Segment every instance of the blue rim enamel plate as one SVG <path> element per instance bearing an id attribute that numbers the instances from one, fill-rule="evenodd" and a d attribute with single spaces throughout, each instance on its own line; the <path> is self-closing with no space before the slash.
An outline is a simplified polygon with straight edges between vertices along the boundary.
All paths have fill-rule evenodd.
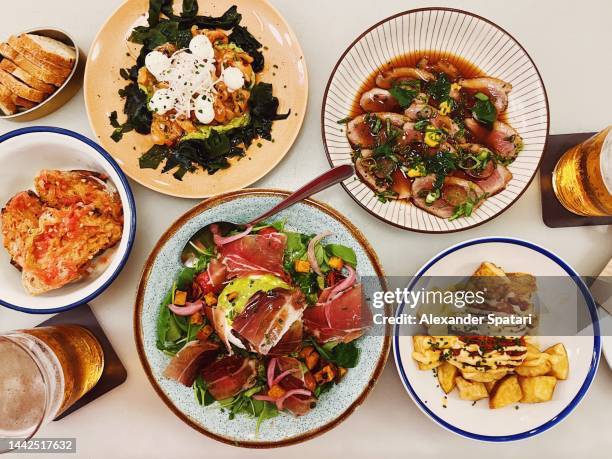
<path id="1" fill-rule="evenodd" d="M 182 420 L 196 430 L 224 443 L 251 448 L 269 448 L 299 443 L 329 430 L 348 417 L 367 397 L 380 375 L 384 367 L 390 346 L 390 328 L 384 336 L 366 335 L 357 341 L 360 352 L 359 364 L 347 373 L 343 380 L 330 391 L 322 395 L 314 409 L 300 418 L 285 413 L 264 422 L 256 434 L 256 420 L 241 415 L 232 420 L 214 404 L 206 407 L 197 404 L 192 387 L 183 386 L 162 376 L 170 358 L 156 348 L 156 323 L 161 301 L 181 268 L 179 257 L 183 247 L 194 233 L 206 225 L 217 221 L 246 222 L 272 207 L 290 193 L 276 190 L 251 189 L 226 194 L 206 200 L 178 219 L 161 238 L 147 260 L 138 290 L 134 319 L 135 338 L 141 362 L 153 387 L 168 407 Z M 359 276 L 368 276 L 379 281 L 368 282 L 364 296 L 368 296 L 367 289 L 384 289 L 384 275 L 376 255 L 362 234 L 347 219 L 325 204 L 308 199 L 280 213 L 273 219 L 286 219 L 286 226 L 290 229 L 310 234 L 318 233 L 328 230 L 334 234 L 328 240 L 352 247 L 358 257 L 357 269 Z"/>
<path id="2" fill-rule="evenodd" d="M 133 196 L 127 179 L 118 165 L 107 152 L 91 140 L 75 132 L 55 127 L 30 127 L 16 130 L 0 136 L 0 203 L 4 204 L 13 196 L 19 192 L 33 188 L 35 176 L 43 169 L 76 170 L 88 170 L 104 173 L 109 176 L 110 183 L 119 193 L 124 211 L 124 226 L 121 241 L 114 247 L 106 251 L 104 256 L 107 260 L 103 267 L 85 279 L 39 296 L 30 296 L 23 290 L 20 273 L 10 263 L 10 258 L 6 250 L 0 250 L 0 274 L 2 281 L 0 288 L 0 304 L 9 308 L 28 313 L 48 314 L 68 310 L 92 300 L 103 292 L 114 280 L 122 270 L 130 254 L 134 241 L 136 225 L 136 210 Z"/>
<path id="3" fill-rule="evenodd" d="M 593 380 L 600 360 L 601 344 L 596 307 L 588 289 L 574 270 L 559 257 L 534 243 L 512 238 L 493 237 L 470 240 L 449 248 L 435 256 L 420 269 L 408 288 L 412 288 L 424 276 L 469 276 L 485 260 L 498 265 L 508 272 L 527 272 L 536 276 L 570 276 L 584 298 L 593 325 L 589 336 L 537 337 L 541 349 L 560 342 L 564 344 L 570 361 L 570 371 L 568 379 L 557 383 L 552 401 L 536 404 L 518 404 L 499 409 L 491 410 L 485 400 L 472 405 L 469 401 L 460 400 L 456 391 L 449 393 L 446 400 L 431 371 L 419 371 L 411 356 L 413 349 L 412 336 L 399 336 L 399 325 L 394 329 L 394 353 L 396 365 L 405 389 L 416 404 L 428 417 L 447 430 L 464 437 L 481 441 L 500 442 L 520 440 L 540 434 L 553 427 L 569 415 L 586 394 Z M 404 307 L 402 303 L 396 313 L 400 315 Z"/>
<path id="4" fill-rule="evenodd" d="M 513 177 L 504 190 L 486 200 L 471 216 L 451 221 L 432 215 L 404 200 L 392 200 L 385 203 L 380 202 L 375 192 L 355 175 L 342 183 L 348 193 L 362 208 L 383 221 L 403 229 L 427 233 L 443 233 L 461 231 L 487 222 L 508 209 L 525 191 L 535 176 L 545 148 L 549 127 L 548 101 L 544 84 L 534 62 L 516 39 L 493 22 L 469 12 L 448 8 L 422 8 L 399 13 L 372 26 L 357 38 L 341 56 L 329 79 L 324 98 L 321 116 L 322 137 L 329 162 L 334 166 L 352 162 L 351 155 L 352 149 L 346 137 L 346 125 L 337 122 L 352 115 L 355 101 L 363 86 L 373 74 L 391 63 L 398 66 L 404 56 L 424 51 L 431 56 L 443 56 L 453 60 L 456 56 L 474 65 L 485 74 L 512 84 L 513 88 L 509 95 L 509 105 L 505 114 L 507 123 L 517 129 L 524 142 L 524 148 L 509 169 Z"/>

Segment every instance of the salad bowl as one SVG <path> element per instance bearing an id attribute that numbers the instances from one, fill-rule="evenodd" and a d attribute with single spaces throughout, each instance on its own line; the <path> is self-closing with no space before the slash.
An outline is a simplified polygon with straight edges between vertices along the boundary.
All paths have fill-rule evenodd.
<path id="1" fill-rule="evenodd" d="M 224 221 L 246 221 L 273 207 L 290 194 L 284 191 L 257 189 L 249 189 L 223 195 L 206 200 L 181 217 L 169 228 L 156 245 L 146 263 L 138 290 L 134 318 L 135 338 L 140 359 L 149 380 L 164 403 L 182 420 L 197 431 L 222 442 L 243 447 L 264 448 L 283 446 L 301 442 L 326 432 L 348 417 L 367 397 L 382 372 L 390 346 L 389 328 L 385 333 L 368 333 L 355 341 L 359 354 L 358 361 L 333 388 L 319 397 L 316 406 L 300 417 L 285 412 L 259 423 L 257 419 L 238 413 L 228 420 L 228 411 L 220 410 L 218 404 L 203 406 L 196 401 L 193 389 L 163 376 L 171 358 L 158 349 L 158 320 L 164 297 L 172 286 L 176 275 L 182 268 L 180 254 L 183 247 L 198 230 L 213 222 Z M 359 230 L 340 214 L 323 203 L 309 199 L 281 212 L 274 220 L 282 221 L 288 231 L 310 234 L 331 231 L 330 242 L 350 247 L 355 251 L 358 276 L 373 280 L 367 288 L 384 289 L 383 272 L 375 253 Z"/>

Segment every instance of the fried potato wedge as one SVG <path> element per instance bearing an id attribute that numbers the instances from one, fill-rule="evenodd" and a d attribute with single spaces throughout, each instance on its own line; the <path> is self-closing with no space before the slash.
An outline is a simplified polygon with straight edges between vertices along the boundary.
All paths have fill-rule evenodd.
<path id="1" fill-rule="evenodd" d="M 551 400 L 556 386 L 557 380 L 554 376 L 537 376 L 535 377 L 519 377 L 518 380 L 522 393 L 522 397 L 520 401 L 523 403 L 536 403 L 545 402 Z"/>
<path id="2" fill-rule="evenodd" d="M 462 377 L 470 381 L 485 383 L 495 382 L 503 378 L 507 374 L 509 370 L 505 368 L 490 369 L 486 371 L 480 371 L 473 367 L 466 367 L 461 370 Z"/>
<path id="3" fill-rule="evenodd" d="M 566 380 L 568 376 L 569 372 L 569 361 L 565 347 L 561 342 L 543 351 L 547 354 L 550 355 L 551 369 L 548 374 L 553 376 L 560 380 Z"/>
<path id="4" fill-rule="evenodd" d="M 458 375 L 459 371 L 457 367 L 445 361 L 437 368 L 437 376 L 440 386 L 443 390 L 447 394 L 451 392 L 455 387 L 455 379 Z"/>
<path id="5" fill-rule="evenodd" d="M 492 381 L 488 382 L 485 382 L 483 383 L 489 394 L 491 394 L 492 391 L 496 385 L 498 381 Z"/>
<path id="6" fill-rule="evenodd" d="M 430 370 L 438 367 L 443 362 L 440 360 L 441 354 L 441 350 L 433 350 L 431 347 L 431 337 L 419 335 L 417 336 L 413 336 L 413 345 L 414 349 L 412 356 L 417 363 L 419 370 Z"/>
<path id="7" fill-rule="evenodd" d="M 509 375 L 500 381 L 495 385 L 490 393 L 489 406 L 492 409 L 498 409 L 519 402 L 523 397 L 523 393 L 520 385 L 517 376 L 513 375 Z"/>
<path id="8" fill-rule="evenodd" d="M 525 362 L 520 366 L 516 368 L 516 373 L 521 376 L 526 377 L 531 377 L 547 375 L 551 371 L 552 367 L 551 363 L 550 358 L 541 359 L 541 363 L 537 365 L 531 365 L 531 362 Z M 547 356 L 549 354 L 543 354 Z"/>
<path id="9" fill-rule="evenodd" d="M 460 398 L 464 400 L 475 401 L 488 397 L 488 393 L 484 384 L 480 382 L 469 381 L 465 379 L 458 375 L 455 379 L 455 383 L 459 391 Z"/>

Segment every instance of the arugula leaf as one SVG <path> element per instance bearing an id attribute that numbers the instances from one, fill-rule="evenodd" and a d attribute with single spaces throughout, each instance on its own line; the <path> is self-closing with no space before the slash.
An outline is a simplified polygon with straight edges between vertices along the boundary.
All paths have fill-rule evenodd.
<path id="1" fill-rule="evenodd" d="M 472 109 L 472 113 L 474 118 L 478 121 L 486 125 L 490 125 L 496 121 L 497 117 L 497 111 L 495 107 L 491 101 L 490 101 L 489 97 L 481 93 L 477 93 L 475 96 L 476 101 Z"/>
<path id="2" fill-rule="evenodd" d="M 340 343 L 333 348 L 333 354 L 334 362 L 338 365 L 345 368 L 352 368 L 356 367 L 359 360 L 359 350 L 353 342 L 349 343 Z"/>
<path id="3" fill-rule="evenodd" d="M 310 342 L 323 359 L 342 367 L 347 368 L 353 368 L 357 366 L 359 360 L 360 352 L 354 341 L 348 343 L 336 342 L 325 343 L 322 347 L 315 339 L 311 337 Z"/>
<path id="4" fill-rule="evenodd" d="M 193 387 L 195 395 L 196 400 L 200 406 L 208 406 L 212 404 L 216 401 L 207 389 L 207 385 L 201 376 L 199 374 L 194 383 Z"/>
<path id="5" fill-rule="evenodd" d="M 353 249 L 349 247 L 343 245 L 337 244 L 329 244 L 325 246 L 326 251 L 332 256 L 335 256 L 340 258 L 345 262 L 354 267 L 356 266 L 357 262 L 357 258 L 355 253 Z"/>

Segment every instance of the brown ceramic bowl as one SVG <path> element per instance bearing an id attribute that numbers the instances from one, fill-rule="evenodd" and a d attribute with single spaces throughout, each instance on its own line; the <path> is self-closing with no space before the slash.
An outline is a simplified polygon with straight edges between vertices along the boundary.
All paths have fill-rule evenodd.
<path id="1" fill-rule="evenodd" d="M 55 28 L 38 28 L 21 32 L 45 36 L 59 41 L 74 48 L 77 52 L 76 60 L 71 72 L 62 85 L 58 88 L 46 99 L 29 110 L 22 111 L 11 115 L 4 116 L 0 115 L 0 119 L 23 122 L 36 120 L 53 112 L 68 102 L 79 90 L 81 86 L 86 60 L 85 56 L 71 36 L 62 30 Z"/>
<path id="2" fill-rule="evenodd" d="M 117 92 L 126 86 L 126 81 L 120 75 L 120 70 L 134 65 L 140 46 L 131 44 L 127 40 L 135 26 L 145 23 L 144 16 L 148 8 L 148 0 L 127 0 L 113 14 L 101 28 L 91 47 L 85 72 L 84 95 L 89 121 L 98 141 L 117 161 L 127 175 L 144 186 L 162 193 L 183 198 L 203 198 L 247 187 L 267 174 L 281 161 L 293 144 L 301 128 L 306 111 L 308 95 L 308 76 L 303 54 L 296 36 L 279 12 L 266 0 L 244 0 L 240 2 L 238 10 L 243 16 L 242 23 L 264 46 L 265 66 L 260 80 L 274 84 L 274 93 L 280 100 L 279 112 L 284 113 L 291 108 L 291 114 L 288 119 L 274 123 L 272 134 L 274 141 L 256 140 L 246 152 L 246 157 L 239 160 L 235 158 L 230 159 L 231 167 L 211 175 L 201 170 L 186 174 L 180 182 L 170 173 L 161 173 L 161 167 L 157 170 L 139 168 L 139 157 L 154 145 L 149 135 L 141 135 L 135 132 L 127 133 L 118 144 L 110 138 L 113 129 L 109 122 L 109 114 L 116 110 L 121 116 L 124 104 Z M 220 0 L 213 2 L 200 1 L 201 14 L 220 15 L 235 3 L 231 0 Z"/>
<path id="3" fill-rule="evenodd" d="M 162 236 L 154 248 L 145 265 L 138 289 L 134 318 L 134 333 L 140 359 L 150 382 L 164 403 L 184 422 L 201 433 L 224 443 L 248 448 L 269 448 L 295 444 L 315 437 L 335 427 L 355 411 L 365 400 L 378 380 L 386 362 L 390 345 L 390 327 L 382 328 L 378 334 L 372 333 L 359 339 L 357 345 L 361 352 L 357 366 L 349 370 L 340 383 L 321 396 L 316 407 L 307 414 L 298 418 L 282 412 L 278 417 L 264 421 L 256 435 L 256 420 L 240 415 L 233 420 L 228 420 L 228 412 L 221 413 L 218 406 L 203 407 L 197 404 L 192 390 L 162 376 L 170 358 L 156 347 L 157 318 L 160 304 L 181 268 L 179 256 L 184 245 L 197 230 L 215 221 L 246 221 L 271 207 L 290 193 L 285 191 L 261 189 L 247 189 L 218 196 L 202 202 L 178 219 Z M 376 254 L 363 235 L 347 218 L 325 204 L 309 199 L 290 208 L 278 215 L 278 219 L 287 219 L 287 228 L 306 233 L 317 233 L 329 229 L 334 235 L 329 241 L 348 245 L 355 250 L 358 262 L 357 270 L 364 284 L 364 296 L 369 297 L 374 289 L 383 291 L 386 287 L 383 271 Z M 390 306 L 385 313 L 390 315 Z"/>

